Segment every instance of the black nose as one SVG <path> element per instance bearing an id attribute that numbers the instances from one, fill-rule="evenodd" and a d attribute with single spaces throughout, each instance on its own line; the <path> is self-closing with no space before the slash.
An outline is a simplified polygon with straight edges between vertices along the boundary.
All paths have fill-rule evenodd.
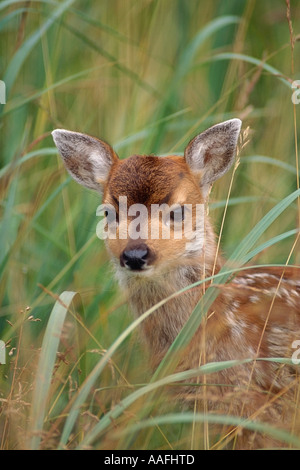
<path id="1" fill-rule="evenodd" d="M 150 257 L 150 251 L 146 244 L 140 244 L 133 247 L 124 250 L 120 257 L 120 263 L 122 267 L 126 267 L 132 270 L 141 270 L 145 268 Z"/>

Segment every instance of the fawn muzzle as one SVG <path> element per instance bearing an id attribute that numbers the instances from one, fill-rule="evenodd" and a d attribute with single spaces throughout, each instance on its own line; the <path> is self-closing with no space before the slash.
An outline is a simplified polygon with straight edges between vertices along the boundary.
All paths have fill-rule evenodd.
<path id="1" fill-rule="evenodd" d="M 120 264 L 121 266 L 133 271 L 140 271 L 147 268 L 152 261 L 154 257 L 152 252 L 148 246 L 144 242 L 136 245 L 131 246 L 127 246 L 125 250 L 121 253 L 120 260 Z"/>

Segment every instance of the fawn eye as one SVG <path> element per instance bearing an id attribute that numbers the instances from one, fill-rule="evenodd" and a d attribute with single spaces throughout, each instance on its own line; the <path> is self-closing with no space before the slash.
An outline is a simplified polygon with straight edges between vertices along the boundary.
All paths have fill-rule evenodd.
<path id="1" fill-rule="evenodd" d="M 166 213 L 165 220 L 165 224 L 167 225 L 171 225 L 175 226 L 179 224 L 182 225 L 181 223 L 184 219 L 185 216 L 184 211 L 184 206 L 182 206 L 176 205 L 175 207 L 171 208 L 167 215 Z"/>
<path id="2" fill-rule="evenodd" d="M 184 206 L 180 206 L 170 211 L 170 221 L 175 222 L 179 222 L 184 220 Z"/>
<path id="3" fill-rule="evenodd" d="M 105 209 L 104 214 L 107 220 L 108 225 L 109 224 L 118 222 L 118 215 L 115 210 L 110 208 L 106 208 L 106 211 Z"/>

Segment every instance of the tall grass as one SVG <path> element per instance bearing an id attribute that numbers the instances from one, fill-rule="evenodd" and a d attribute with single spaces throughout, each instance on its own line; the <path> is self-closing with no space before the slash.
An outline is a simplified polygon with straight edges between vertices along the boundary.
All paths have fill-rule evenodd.
<path id="1" fill-rule="evenodd" d="M 300 6 L 291 0 L 290 22 L 286 19 L 288 2 L 281 0 L 233 0 L 229 2 L 196 0 L 84 1 L 80 0 L 48 1 L 23 1 L 3 0 L 0 5 L 0 30 L 1 40 L 0 77 L 6 84 L 6 105 L 0 105 L 1 120 L 0 189 L 1 193 L 0 258 L 0 339 L 6 342 L 6 365 L 0 365 L 0 437 L 2 449 L 39 448 L 162 449 L 222 448 L 227 440 L 213 434 L 214 418 L 204 413 L 183 411 L 164 396 L 166 388 L 195 377 L 195 371 L 173 374 L 178 352 L 190 338 L 205 312 L 196 309 L 154 376 L 147 365 L 147 355 L 137 333 L 138 325 L 153 309 L 134 322 L 128 311 L 123 293 L 117 288 L 104 246 L 95 234 L 98 197 L 71 181 L 61 164 L 50 135 L 51 130 L 61 127 L 98 136 L 111 143 L 122 158 L 133 153 L 181 154 L 188 140 L 208 126 L 231 117 L 241 117 L 249 142 L 239 153 L 239 165 L 216 185 L 211 196 L 211 215 L 220 238 L 220 250 L 240 268 L 245 264 L 299 264 L 299 222 L 298 105 L 293 105 L 291 82 L 300 78 L 299 45 L 294 39 L 300 34 Z M 223 416 L 220 423 L 263 431 L 282 440 L 287 446 L 300 447 L 299 437 L 294 435 L 295 422 L 288 431 L 237 417 Z M 200 375 L 235 366 L 235 362 L 203 365 L 196 373 Z M 230 262 L 214 281 L 223 282 L 233 272 Z M 211 288 L 204 298 L 204 307 L 208 308 L 217 292 Z"/>

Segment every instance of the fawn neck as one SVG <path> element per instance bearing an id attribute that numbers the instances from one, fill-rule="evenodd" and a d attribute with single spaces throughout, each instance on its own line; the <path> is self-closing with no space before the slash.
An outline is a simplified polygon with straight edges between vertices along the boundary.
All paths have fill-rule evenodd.
<path id="1" fill-rule="evenodd" d="M 220 270 L 222 262 L 221 257 L 216 254 L 216 245 L 213 233 L 209 222 L 207 222 L 209 236 L 202 253 L 179 262 L 151 276 L 139 275 L 131 275 L 116 265 L 116 271 L 117 279 L 122 289 L 127 295 L 130 308 L 137 318 L 149 309 L 170 296 L 170 299 L 161 305 L 142 322 L 141 327 L 143 337 L 156 362 L 162 358 L 186 322 L 205 291 L 210 281 L 206 282 L 203 281 Z M 202 282 L 194 287 L 188 288 L 191 284 Z M 188 289 L 180 293 L 184 288 Z"/>

